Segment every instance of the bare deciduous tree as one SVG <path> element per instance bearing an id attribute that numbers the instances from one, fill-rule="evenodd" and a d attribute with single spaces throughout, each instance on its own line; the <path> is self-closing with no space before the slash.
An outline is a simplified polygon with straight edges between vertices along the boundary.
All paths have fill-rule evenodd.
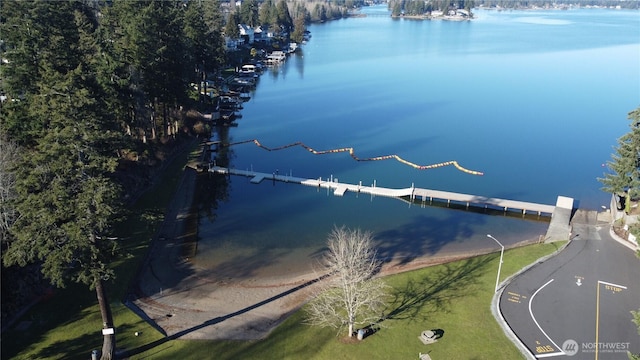
<path id="1" fill-rule="evenodd" d="M 382 318 L 385 306 L 386 286 L 382 280 L 374 277 L 380 267 L 380 263 L 376 258 L 376 252 L 372 243 L 373 238 L 371 232 L 364 232 L 358 229 L 352 230 L 336 226 L 328 237 L 328 248 L 321 261 L 324 271 L 331 276 L 319 284 L 313 298 L 306 308 L 307 316 L 307 323 L 316 326 L 337 328 L 339 332 L 343 327 L 347 327 L 349 337 L 353 336 L 355 327 L 365 324 L 370 325 L 376 323 Z"/>
<path id="2" fill-rule="evenodd" d="M 17 162 L 19 154 L 19 149 L 17 145 L 9 140 L 6 135 L 0 132 L 0 242 L 7 241 L 9 229 L 15 220 L 16 214 L 11 202 L 15 197 L 15 191 L 14 187 L 16 178 L 12 168 Z"/>

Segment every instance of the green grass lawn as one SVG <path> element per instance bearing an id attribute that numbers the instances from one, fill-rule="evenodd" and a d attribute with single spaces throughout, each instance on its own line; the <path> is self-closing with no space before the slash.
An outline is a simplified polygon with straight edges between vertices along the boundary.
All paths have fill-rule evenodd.
<path id="1" fill-rule="evenodd" d="M 282 324 L 267 338 L 261 341 L 242 342 L 230 341 L 194 341 L 176 340 L 165 342 L 135 356 L 130 359 L 200 359 L 211 358 L 212 354 L 218 359 L 417 359 L 420 352 L 430 354 L 433 359 L 516 359 L 524 358 L 506 337 L 492 315 L 490 307 L 495 284 L 499 253 L 495 253 L 387 277 L 386 282 L 391 286 L 389 308 L 389 318 L 381 323 L 381 329 L 362 341 L 345 342 L 343 333 L 337 335 L 335 329 L 317 329 L 303 324 L 304 311 L 297 312 Z M 500 281 L 539 258 L 557 250 L 563 243 L 533 245 L 506 251 Z M 445 333 L 435 344 L 423 345 L 418 338 L 422 330 L 440 329 Z"/>
<path id="2" fill-rule="evenodd" d="M 429 353 L 433 359 L 513 359 L 522 358 L 516 348 L 505 336 L 491 314 L 490 306 L 495 284 L 499 253 L 482 256 L 387 277 L 386 281 L 390 285 L 388 319 L 382 322 L 380 330 L 362 341 L 344 342 L 343 333 L 337 335 L 335 329 L 317 329 L 303 324 L 303 311 L 295 313 L 263 340 L 246 342 L 167 340 L 148 324 L 122 304 L 129 282 L 135 274 L 162 219 L 180 178 L 181 170 L 188 159 L 196 156 L 197 152 L 185 152 L 169 165 L 163 178 L 153 190 L 142 197 L 131 211 L 124 227 L 127 235 L 122 235 L 130 255 L 116 264 L 118 279 L 109 288 L 116 329 L 118 349 L 132 350 L 131 359 L 417 359 L 419 352 Z M 102 348 L 101 319 L 94 292 L 84 286 L 74 285 L 56 292 L 53 297 L 36 305 L 19 322 L 20 327 L 2 333 L 1 359 L 89 359 L 92 350 Z M 561 243 L 533 245 L 506 251 L 501 274 L 503 279 L 539 258 L 558 249 Z M 418 338 L 421 332 L 429 329 L 441 329 L 445 334 L 436 344 L 423 345 Z"/>

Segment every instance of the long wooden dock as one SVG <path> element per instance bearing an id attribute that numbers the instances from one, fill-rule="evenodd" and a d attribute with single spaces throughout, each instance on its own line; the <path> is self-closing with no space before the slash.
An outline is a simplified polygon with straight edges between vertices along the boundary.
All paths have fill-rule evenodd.
<path id="1" fill-rule="evenodd" d="M 343 196 L 347 191 L 378 196 L 397 198 L 410 201 L 441 202 L 458 204 L 468 207 L 482 207 L 488 209 L 495 209 L 520 212 L 524 215 L 530 213 L 536 213 L 540 216 L 552 216 L 557 206 L 552 205 L 513 200 L 495 198 L 451 192 L 411 187 L 398 189 L 379 187 L 374 184 L 370 186 L 366 186 L 361 183 L 355 184 L 341 183 L 337 179 L 331 178 L 324 180 L 322 178 L 314 179 L 301 178 L 277 173 L 264 173 L 246 170 L 227 168 L 210 165 L 208 171 L 212 173 L 235 175 L 249 177 L 251 182 L 256 184 L 266 180 L 286 182 L 327 189 L 337 196 Z M 560 204 L 563 197 L 559 197 L 558 204 Z M 563 200 L 563 204 L 567 203 Z"/>

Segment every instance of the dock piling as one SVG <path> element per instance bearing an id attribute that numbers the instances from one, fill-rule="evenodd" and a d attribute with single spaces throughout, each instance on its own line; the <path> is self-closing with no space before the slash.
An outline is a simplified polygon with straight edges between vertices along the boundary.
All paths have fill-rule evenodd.
<path id="1" fill-rule="evenodd" d="M 327 188 L 327 197 L 332 190 L 337 197 L 348 191 L 359 193 L 367 193 L 371 195 L 371 202 L 376 195 L 395 198 L 412 203 L 420 197 L 424 207 L 428 197 L 430 206 L 435 202 L 444 203 L 450 208 L 452 203 L 468 209 L 473 207 L 484 208 L 486 213 L 488 209 L 497 210 L 502 209 L 504 213 L 517 212 L 524 216 L 531 212 L 536 213 L 540 216 L 552 216 L 557 206 L 536 203 L 479 196 L 459 193 L 417 188 L 412 181 L 410 188 L 392 189 L 394 188 L 377 187 L 377 182 L 374 178 L 372 186 L 363 186 L 362 181 L 357 184 L 340 183 L 338 178 L 331 174 L 324 183 L 321 176 L 317 180 L 293 177 L 291 169 L 287 176 L 279 176 L 278 168 L 271 174 L 266 173 L 254 172 L 251 164 L 251 170 L 232 169 L 216 166 L 215 161 L 208 164 L 208 172 L 221 174 L 225 176 L 237 175 L 249 177 L 251 183 L 259 183 L 264 179 L 271 178 L 274 186 L 276 181 L 289 182 L 310 186 L 316 186 L 318 190 L 323 187 Z"/>

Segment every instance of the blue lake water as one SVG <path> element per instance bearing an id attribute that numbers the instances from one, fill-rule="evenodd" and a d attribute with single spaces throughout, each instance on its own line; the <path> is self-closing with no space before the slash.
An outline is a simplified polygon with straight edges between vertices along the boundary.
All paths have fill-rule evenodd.
<path id="1" fill-rule="evenodd" d="M 300 141 L 317 150 L 352 147 L 359 158 L 395 154 L 422 166 L 456 159 L 463 167 L 485 173 L 477 177 L 449 167 L 421 171 L 393 160 L 357 162 L 346 153 L 315 155 L 300 147 L 268 152 L 250 143 L 229 148 L 229 167 L 312 178 L 336 177 L 342 182 L 400 188 L 411 186 L 517 200 L 554 204 L 558 195 L 574 197 L 581 208 L 598 209 L 610 201 L 596 178 L 603 175 L 617 139 L 629 130 L 627 113 L 640 106 L 640 12 L 590 9 L 562 11 L 475 11 L 476 19 L 462 22 L 391 19 L 383 5 L 364 9 L 370 16 L 310 25 L 312 39 L 282 65 L 263 74 L 249 102 L 245 103 L 238 127 L 221 136 L 229 142 L 257 139 L 266 147 L 276 147 Z M 340 197 L 303 186 L 266 181 L 256 186 L 243 177 L 230 177 L 224 198 L 216 203 L 213 217 L 201 217 L 197 261 L 203 266 L 221 268 L 236 261 L 254 265 L 256 273 L 275 275 L 307 270 L 334 224 L 372 231 L 379 241 L 379 253 L 386 258 L 410 258 L 456 253 L 471 248 L 496 248 L 487 233 L 507 244 L 544 235 L 548 223 L 431 207 L 410 206 L 402 201 L 350 194 Z"/>

